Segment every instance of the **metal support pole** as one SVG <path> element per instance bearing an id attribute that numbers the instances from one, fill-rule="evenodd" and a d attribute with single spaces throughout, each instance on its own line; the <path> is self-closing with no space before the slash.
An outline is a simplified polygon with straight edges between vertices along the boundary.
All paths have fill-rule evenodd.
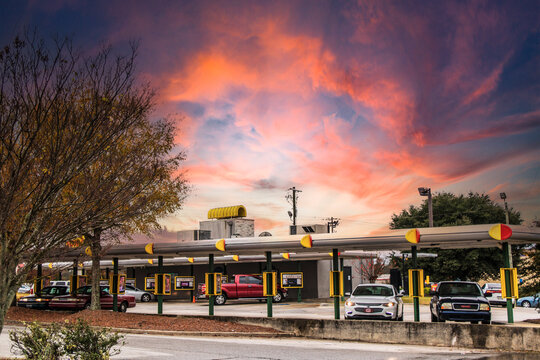
<path id="1" fill-rule="evenodd" d="M 209 316 L 213 316 L 214 314 L 214 297 L 213 295 L 209 295 Z M 215 288 L 214 279 L 212 275 L 209 279 L 208 289 L 208 293 L 211 294 L 214 292 L 214 286 Z M 209 254 L 209 273 L 213 273 L 214 271 L 214 256 L 213 254 Z"/>
<path id="2" fill-rule="evenodd" d="M 159 276 L 158 279 L 158 284 L 156 284 L 156 286 L 159 291 L 158 296 L 157 294 L 158 306 L 158 314 L 162 314 L 163 312 L 163 297 L 162 293 L 164 292 L 163 276 Z M 163 256 L 158 256 L 158 274 L 163 274 Z"/>
<path id="3" fill-rule="evenodd" d="M 406 254 L 402 253 L 402 288 L 404 291 L 405 287 L 405 255 Z M 410 288 L 409 291 L 410 293 Z"/>
<path id="4" fill-rule="evenodd" d="M 414 317 L 414 321 L 419 323 L 420 319 L 419 300 L 418 295 L 419 295 L 417 291 L 418 289 L 418 280 L 416 276 L 414 276 L 413 279 L 413 295 Z M 417 248 L 416 246 L 412 246 L 412 260 L 413 264 L 412 265 L 415 270 L 417 267 Z M 409 288 L 409 294 L 411 291 L 410 290 Z"/>
<path id="5" fill-rule="evenodd" d="M 299 302 L 299 304 L 302 300 L 302 288 L 298 288 L 297 298 L 297 302 Z M 297 268 L 298 272 L 301 272 L 301 263 L 299 260 L 297 263 Z"/>
<path id="6" fill-rule="evenodd" d="M 429 227 L 433 227 L 434 226 L 433 221 L 433 211 L 432 200 L 431 187 L 428 192 L 428 209 L 429 223 Z"/>
<path id="7" fill-rule="evenodd" d="M 194 277 L 194 266 L 192 263 L 190 266 L 190 276 Z M 194 301 L 194 290 L 191 290 L 190 293 L 190 300 L 193 301 Z M 196 284 L 195 279 L 192 280 L 194 280 L 194 284 Z"/>
<path id="8" fill-rule="evenodd" d="M 510 259 L 511 253 L 510 246 L 508 242 L 503 242 L 503 250 L 505 266 L 507 268 L 511 268 Z M 508 323 L 514 323 L 513 314 L 513 306 L 512 299 L 508 298 L 506 301 Z M 505 272 L 506 293 L 507 295 L 511 294 L 511 280 L 508 272 Z"/>
<path id="9" fill-rule="evenodd" d="M 339 293 L 340 282 L 339 274 L 335 271 L 338 271 L 339 267 L 338 249 L 334 249 L 332 250 L 333 256 L 333 277 L 334 295 L 340 294 Z M 340 297 L 338 296 L 334 296 L 334 303 L 335 319 L 338 320 L 340 319 Z"/>
<path id="10" fill-rule="evenodd" d="M 36 296 L 41 296 L 42 284 L 42 264 L 38 264 L 37 267 L 37 280 L 35 284 L 36 287 L 35 292 Z"/>
<path id="11" fill-rule="evenodd" d="M 113 311 L 116 312 L 118 311 L 118 298 L 117 294 L 118 284 L 118 258 L 113 258 L 113 279 L 112 286 L 114 290 L 113 293 Z"/>
<path id="12" fill-rule="evenodd" d="M 270 273 L 272 270 L 271 252 L 267 250 L 266 255 L 267 264 L 266 267 L 267 275 L 266 281 L 267 287 L 266 292 L 270 295 L 273 291 L 273 287 L 272 278 Z M 273 315 L 272 310 L 272 303 L 273 297 L 271 296 L 267 296 L 267 317 L 271 318 Z"/>
<path id="13" fill-rule="evenodd" d="M 72 273 L 70 284 L 70 292 L 71 294 L 75 294 L 77 286 L 78 265 L 78 260 L 76 259 L 75 259 L 73 264 Z"/>
<path id="14" fill-rule="evenodd" d="M 339 261 L 340 265 L 340 269 L 338 270 L 343 271 L 344 263 L 344 258 L 340 258 Z M 341 296 L 341 301 L 345 301 L 345 297 L 343 296 Z"/>

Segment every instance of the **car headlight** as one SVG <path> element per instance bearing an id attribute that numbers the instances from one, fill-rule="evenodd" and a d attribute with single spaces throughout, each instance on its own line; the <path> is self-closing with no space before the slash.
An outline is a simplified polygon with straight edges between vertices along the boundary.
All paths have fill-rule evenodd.
<path id="1" fill-rule="evenodd" d="M 345 303 L 346 306 L 354 306 L 355 304 L 356 303 L 350 300 L 347 300 Z"/>
<path id="2" fill-rule="evenodd" d="M 442 303 L 441 305 L 441 309 L 444 310 L 451 310 L 452 308 L 452 303 Z"/>
<path id="3" fill-rule="evenodd" d="M 383 306 L 388 307 L 392 307 L 396 305 L 394 302 L 389 302 L 384 304 L 383 305 Z"/>
<path id="4" fill-rule="evenodd" d="M 19 301 L 23 302 L 27 302 L 29 300 L 25 298 L 20 299 Z"/>
<path id="5" fill-rule="evenodd" d="M 480 304 L 479 310 L 484 311 L 490 311 L 490 307 L 489 304 L 481 303 L 483 304 Z"/>

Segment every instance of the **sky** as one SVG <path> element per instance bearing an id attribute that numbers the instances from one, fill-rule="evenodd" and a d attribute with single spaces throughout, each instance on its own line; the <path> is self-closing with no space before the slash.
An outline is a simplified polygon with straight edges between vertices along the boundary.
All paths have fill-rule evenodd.
<path id="1" fill-rule="evenodd" d="M 500 203 L 499 192 L 506 192 L 509 206 L 520 211 L 527 225 L 540 216 L 540 2 L 536 1 L 182 1 L 88 1 L 82 0 L 4 1 L 0 19 L 0 38 L 2 46 L 25 28 L 36 28 L 43 36 L 70 35 L 81 49 L 91 51 L 106 43 L 122 49 L 130 40 L 139 40 L 138 75 L 157 90 L 155 117 L 169 116 L 178 122 L 177 146 L 188 153 L 184 168 L 193 190 L 181 210 L 161 221 L 166 228 L 163 237 L 174 241 L 176 231 L 198 228 L 211 208 L 243 204 L 247 209 L 248 218 L 255 219 L 255 235 L 267 230 L 274 235 L 288 235 L 290 204 L 285 197 L 292 186 L 302 191 L 298 197 L 298 224 L 324 224 L 332 217 L 341 219 L 337 232 L 369 235 L 386 231 L 392 215 L 426 200 L 418 195 L 417 187 L 430 187 L 433 193 L 486 193 Z"/>

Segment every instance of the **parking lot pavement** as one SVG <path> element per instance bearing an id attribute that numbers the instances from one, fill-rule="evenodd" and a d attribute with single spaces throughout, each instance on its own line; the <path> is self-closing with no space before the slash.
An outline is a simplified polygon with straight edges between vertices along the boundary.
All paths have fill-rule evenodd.
<path id="1" fill-rule="evenodd" d="M 334 308 L 332 303 L 324 302 L 304 302 L 300 303 L 292 302 L 273 304 L 273 317 L 282 318 L 303 318 L 326 319 L 334 319 Z M 224 305 L 214 307 L 214 314 L 219 315 L 232 316 L 263 317 L 267 317 L 267 307 L 266 303 L 262 303 L 250 301 L 229 301 Z M 208 301 L 199 301 L 196 303 L 173 301 L 165 301 L 163 304 L 163 313 L 174 315 L 208 315 Z M 521 323 L 528 319 L 540 319 L 540 315 L 534 309 L 518 307 L 514 309 L 514 323 Z M 157 314 L 157 302 L 149 303 L 137 303 L 137 306 L 128 310 L 130 312 L 140 313 Z M 492 307 L 492 321 L 498 323 L 507 323 L 507 309 L 502 307 Z M 429 305 L 420 305 L 420 322 L 431 322 Z M 404 321 L 414 321 L 413 304 L 404 304 Z M 343 303 L 340 308 L 341 318 L 343 318 Z"/>

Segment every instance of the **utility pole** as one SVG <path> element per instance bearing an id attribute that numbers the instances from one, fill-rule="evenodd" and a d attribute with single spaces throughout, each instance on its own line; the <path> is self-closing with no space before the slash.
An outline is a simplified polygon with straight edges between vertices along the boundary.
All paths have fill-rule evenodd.
<path id="1" fill-rule="evenodd" d="M 288 189 L 288 191 L 292 191 L 292 195 L 288 194 L 286 197 L 287 200 L 292 200 L 293 211 L 291 215 L 290 211 L 289 214 L 293 223 L 293 227 L 294 227 L 296 231 L 297 206 L 296 205 L 297 197 L 297 193 L 302 191 L 297 189 L 294 187 Z"/>
<path id="2" fill-rule="evenodd" d="M 328 233 L 333 233 L 335 228 L 339 225 L 340 220 L 341 219 L 332 217 L 330 218 L 326 218 L 327 222 Z"/>

